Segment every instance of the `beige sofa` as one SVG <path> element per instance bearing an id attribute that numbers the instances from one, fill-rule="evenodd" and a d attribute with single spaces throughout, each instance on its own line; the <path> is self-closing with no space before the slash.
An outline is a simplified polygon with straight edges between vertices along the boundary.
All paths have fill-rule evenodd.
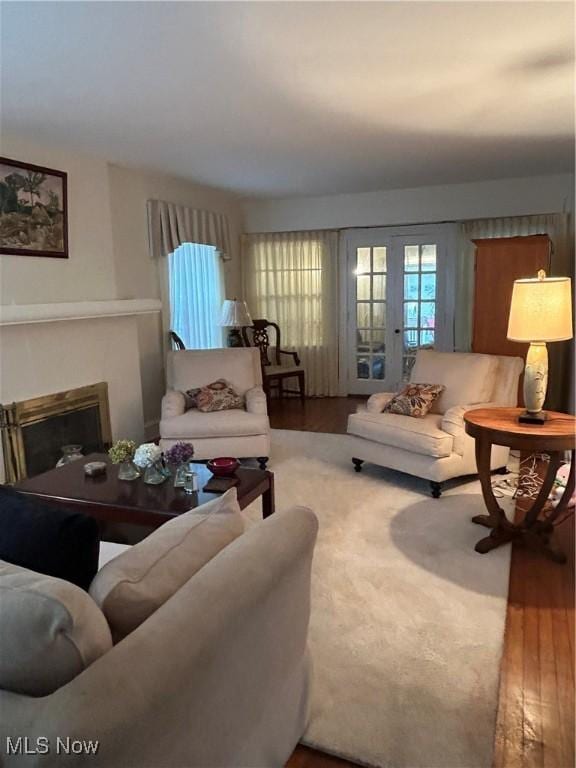
<path id="1" fill-rule="evenodd" d="M 419 350 L 409 380 L 414 383 L 443 384 L 446 388 L 430 412 L 423 419 L 381 412 L 394 393 L 382 393 L 374 395 L 349 418 L 347 431 L 351 437 L 350 446 L 356 471 L 360 471 L 364 460 L 373 463 L 429 480 L 433 497 L 438 498 L 441 494 L 441 484 L 448 479 L 477 473 L 474 440 L 466 434 L 463 416 L 466 411 L 472 408 L 492 406 L 513 406 L 517 404 L 518 383 L 523 367 L 522 358 L 464 353 L 444 353 L 431 350 Z M 505 469 L 510 449 L 494 445 L 490 464 L 493 469 Z"/>
<path id="2" fill-rule="evenodd" d="M 196 459 L 208 459 L 220 456 L 233 456 L 239 458 L 258 458 L 261 468 L 265 468 L 270 452 L 270 426 L 267 411 L 266 397 L 262 388 L 262 377 L 259 350 L 255 348 L 231 348 L 225 349 L 172 351 L 167 354 L 167 377 L 169 389 L 163 399 L 160 425 L 161 447 L 165 450 L 178 441 L 193 442 Z M 186 410 L 184 392 L 189 389 L 203 386 L 219 379 L 226 379 L 240 395 L 245 397 L 246 408 L 209 413 L 203 413 L 196 409 Z"/>
<path id="3" fill-rule="evenodd" d="M 70 682 L 48 696 L 35 698 L 0 690 L 0 766 L 88 766 L 98 768 L 233 768 L 237 766 L 279 768 L 285 764 L 306 727 L 310 670 L 306 643 L 310 611 L 310 571 L 318 521 L 309 509 L 294 508 L 254 525 L 205 565 L 152 616 Z M 86 756 L 56 754 L 57 738 L 99 741 L 98 754 Z M 29 749 L 36 748 L 39 736 L 49 739 L 49 754 L 7 755 L 6 739 L 28 738 Z"/>

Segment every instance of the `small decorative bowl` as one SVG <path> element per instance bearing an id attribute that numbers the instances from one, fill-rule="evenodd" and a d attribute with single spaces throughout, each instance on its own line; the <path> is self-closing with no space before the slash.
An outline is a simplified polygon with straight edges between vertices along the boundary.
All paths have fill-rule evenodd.
<path id="1" fill-rule="evenodd" d="M 239 466 L 239 463 L 237 459 L 232 457 L 220 457 L 209 460 L 207 463 L 208 468 L 215 476 L 224 477 L 233 475 Z"/>

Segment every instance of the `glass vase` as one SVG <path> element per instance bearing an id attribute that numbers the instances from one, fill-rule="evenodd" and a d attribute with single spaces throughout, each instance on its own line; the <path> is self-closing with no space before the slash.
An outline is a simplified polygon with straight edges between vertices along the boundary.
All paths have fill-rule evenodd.
<path id="1" fill-rule="evenodd" d="M 186 478 L 186 474 L 189 470 L 189 466 L 188 462 L 182 462 L 176 466 L 174 474 L 174 488 L 182 488 L 185 486 Z"/>
<path id="2" fill-rule="evenodd" d="M 127 460 L 119 463 L 118 474 L 118 480 L 132 480 L 136 479 L 140 476 L 140 472 L 132 460 Z"/>
<path id="3" fill-rule="evenodd" d="M 163 483 L 167 478 L 162 465 L 158 462 L 154 462 L 154 463 L 146 467 L 144 471 L 144 482 L 151 485 L 157 485 Z"/>
<path id="4" fill-rule="evenodd" d="M 59 467 L 77 460 L 84 458 L 82 451 L 82 445 L 73 444 L 71 445 L 65 445 L 61 447 L 62 452 L 62 456 L 57 463 L 56 467 Z"/>

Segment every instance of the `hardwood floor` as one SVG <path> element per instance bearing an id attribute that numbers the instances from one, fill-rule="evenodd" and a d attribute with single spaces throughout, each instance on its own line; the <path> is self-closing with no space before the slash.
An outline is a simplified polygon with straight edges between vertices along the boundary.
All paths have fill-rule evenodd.
<path id="1" fill-rule="evenodd" d="M 526 549 L 514 547 L 512 553 L 505 639 L 501 670 L 498 713 L 494 750 L 494 768 L 572 768 L 574 764 L 574 599 L 575 589 L 574 566 L 574 518 L 570 518 L 556 532 L 557 539 L 568 556 L 567 565 L 558 565 Z M 313 398 L 302 405 L 296 400 L 272 401 L 270 410 L 272 428 L 345 433 L 347 416 L 366 398 Z M 354 764 L 300 745 L 287 763 L 287 768 L 344 768 Z M 489 554 L 484 556 L 489 567 Z"/>
<path id="2" fill-rule="evenodd" d="M 315 398 L 307 399 L 303 405 L 299 399 L 290 397 L 282 400 L 272 398 L 269 405 L 269 414 L 272 427 L 278 429 L 290 429 L 317 432 L 340 433 L 345 434 L 348 414 L 355 412 L 358 404 L 367 402 L 365 397 L 349 397 Z"/>

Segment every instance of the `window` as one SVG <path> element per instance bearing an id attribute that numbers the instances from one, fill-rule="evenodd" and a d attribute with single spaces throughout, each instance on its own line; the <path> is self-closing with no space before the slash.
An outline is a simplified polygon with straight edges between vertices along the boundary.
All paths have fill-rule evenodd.
<path id="1" fill-rule="evenodd" d="M 278 321 L 281 326 L 285 343 L 290 346 L 322 347 L 324 332 L 323 315 L 323 244 L 313 239 L 306 241 L 295 239 L 271 248 L 268 243 L 254 249 L 252 307 L 257 315 Z"/>
<path id="2" fill-rule="evenodd" d="M 223 274 L 220 255 L 214 246 L 187 243 L 180 246 L 169 256 L 170 328 L 181 337 L 187 349 L 204 349 L 222 347 L 222 329 L 219 325 L 219 319 L 224 296 Z"/>
<path id="3" fill-rule="evenodd" d="M 274 233 L 245 235 L 243 241 L 243 264 L 245 296 L 253 318 L 265 318 L 275 322 L 280 326 L 282 346 L 286 349 L 296 349 L 306 373 L 306 386 L 308 395 L 336 395 L 338 390 L 338 337 L 337 234 L 332 232 L 304 232 Z"/>

